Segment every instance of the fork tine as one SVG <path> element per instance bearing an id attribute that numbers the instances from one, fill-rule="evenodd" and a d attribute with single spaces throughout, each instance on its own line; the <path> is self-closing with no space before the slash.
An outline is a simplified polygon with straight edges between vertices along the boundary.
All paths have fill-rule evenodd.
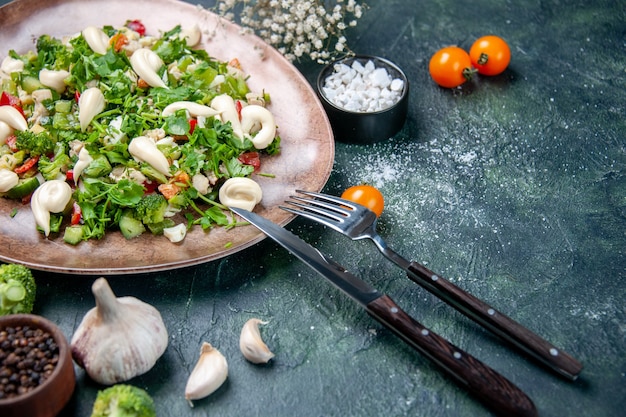
<path id="1" fill-rule="evenodd" d="M 359 206 L 355 205 L 355 203 L 351 201 L 338 197 L 333 196 L 326 194 L 320 193 L 301 190 L 296 190 L 297 193 L 312 197 L 315 199 L 321 200 L 332 203 L 338 206 L 344 206 L 349 208 L 353 211 L 358 209 Z"/>
<path id="2" fill-rule="evenodd" d="M 328 227 L 340 232 L 342 231 L 339 220 L 334 220 L 326 216 L 314 213 L 313 212 L 301 209 L 295 209 L 291 207 L 283 206 L 278 207 L 286 211 L 309 219 L 317 222 Z M 287 203 L 297 206 L 301 207 L 302 205 L 288 201 Z"/>
<path id="3" fill-rule="evenodd" d="M 347 216 L 342 216 L 341 214 L 337 214 L 333 212 L 316 206 L 311 204 L 303 204 L 297 201 L 301 201 L 307 203 L 307 200 L 303 199 L 299 199 L 296 197 L 291 197 L 296 201 L 288 200 L 284 202 L 291 205 L 291 206 L 298 207 L 300 212 L 307 213 L 313 213 L 335 222 L 339 223 Z"/>
<path id="4" fill-rule="evenodd" d="M 326 203 L 325 201 L 295 196 L 289 197 L 297 202 L 288 200 L 287 202 L 300 207 L 304 209 L 313 211 L 319 214 L 327 216 L 339 221 L 340 220 L 350 216 L 352 210 L 332 204 Z M 299 204 L 304 203 L 306 204 Z"/>

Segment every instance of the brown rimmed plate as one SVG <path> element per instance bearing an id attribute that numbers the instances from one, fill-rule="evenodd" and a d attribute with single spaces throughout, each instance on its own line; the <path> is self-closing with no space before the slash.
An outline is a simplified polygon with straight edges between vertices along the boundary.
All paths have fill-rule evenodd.
<path id="1" fill-rule="evenodd" d="M 270 109 L 275 116 L 281 138 L 281 155 L 263 159 L 263 170 L 275 177 L 255 176 L 264 191 L 263 200 L 254 211 L 280 225 L 286 225 L 294 216 L 278 208 L 279 204 L 297 189 L 320 191 L 328 179 L 334 162 L 334 143 L 332 131 L 325 112 L 310 84 L 295 67 L 274 49 L 255 36 L 241 34 L 239 27 L 198 6 L 174 0 L 92 0 L 87 2 L 78 0 L 42 0 L 36 3 L 25 0 L 17 0 L 0 8 L 0 61 L 12 49 L 21 54 L 34 49 L 36 38 L 44 33 L 58 37 L 75 34 L 88 25 L 105 26 L 121 26 L 128 20 L 140 19 L 150 34 L 157 35 L 176 26 L 189 27 L 197 23 L 203 33 L 202 47 L 212 56 L 225 62 L 237 57 L 245 72 L 250 75 L 249 83 L 253 91 L 267 91 L 273 100 Z M 109 233 L 103 240 L 83 242 L 76 246 L 66 245 L 58 235 L 46 240 L 37 230 L 29 205 L 0 198 L 0 261 L 21 263 L 34 269 L 63 273 L 99 275 L 140 273 L 171 269 L 203 263 L 233 254 L 262 240 L 265 236 L 253 227 L 239 227 L 229 230 L 217 228 L 207 232 L 195 227 L 180 244 L 174 244 L 165 238 L 146 234 L 128 241 L 117 231 Z"/>

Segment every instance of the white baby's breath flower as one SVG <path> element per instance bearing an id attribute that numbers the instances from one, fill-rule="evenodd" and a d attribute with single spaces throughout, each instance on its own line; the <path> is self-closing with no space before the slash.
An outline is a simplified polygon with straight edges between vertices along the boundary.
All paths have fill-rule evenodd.
<path id="1" fill-rule="evenodd" d="M 357 25 L 357 20 L 362 17 L 364 5 L 359 4 L 357 0 L 218 0 L 214 9 L 222 16 L 241 25 L 244 33 L 255 33 L 275 48 L 290 61 L 306 58 L 318 63 L 326 63 L 337 56 L 350 52 L 345 36 L 345 31 Z"/>

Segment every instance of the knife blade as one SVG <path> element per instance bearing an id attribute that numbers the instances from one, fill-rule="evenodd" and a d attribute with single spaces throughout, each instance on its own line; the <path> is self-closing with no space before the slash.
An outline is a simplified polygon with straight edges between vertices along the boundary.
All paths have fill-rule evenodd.
<path id="1" fill-rule="evenodd" d="M 360 304 L 368 314 L 392 331 L 405 342 L 440 366 L 445 372 L 486 406 L 499 415 L 510 417 L 537 417 L 537 411 L 531 399 L 519 388 L 498 372 L 425 327 L 404 311 L 387 295 L 381 293 L 309 244 L 289 231 L 254 213 L 243 209 L 231 207 L 232 211 L 253 225 L 315 271 L 327 279 L 336 287 Z"/>

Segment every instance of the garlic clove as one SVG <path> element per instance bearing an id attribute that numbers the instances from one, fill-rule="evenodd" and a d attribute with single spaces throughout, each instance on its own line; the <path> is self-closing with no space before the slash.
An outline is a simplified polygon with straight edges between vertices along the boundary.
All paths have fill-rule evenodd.
<path id="1" fill-rule="evenodd" d="M 83 146 L 78 154 L 78 159 L 73 168 L 74 183 L 77 184 L 81 174 L 89 165 L 93 160 L 86 147 Z"/>
<path id="2" fill-rule="evenodd" d="M 275 356 L 263 341 L 260 334 L 259 328 L 259 324 L 263 325 L 268 323 L 256 318 L 252 318 L 245 323 L 240 334 L 240 349 L 244 357 L 249 361 L 256 364 L 266 363 Z"/>
<path id="3" fill-rule="evenodd" d="M 48 236 L 50 232 L 50 213 L 59 213 L 65 210 L 71 200 L 72 194 L 72 189 L 64 180 L 52 180 L 45 182 L 35 190 L 31 198 L 31 210 L 37 224 L 44 232 L 45 236 Z"/>
<path id="4" fill-rule="evenodd" d="M 259 105 L 249 105 L 242 108 L 241 113 L 241 126 L 244 133 L 252 142 L 256 149 L 265 149 L 274 139 L 276 135 L 276 125 L 274 117 L 270 111 L 264 107 Z M 260 130 L 257 131 L 255 135 L 250 135 L 256 131 L 257 126 L 260 126 Z"/>
<path id="5" fill-rule="evenodd" d="M 210 106 L 219 112 L 221 120 L 225 123 L 230 122 L 234 135 L 238 138 L 243 140 L 243 131 L 241 125 L 240 116 L 233 99 L 229 94 L 222 94 L 213 98 Z"/>
<path id="6" fill-rule="evenodd" d="M 81 94 L 78 102 L 79 112 L 79 119 L 81 130 L 85 131 L 88 126 L 96 115 L 103 111 L 106 105 L 104 96 L 98 87 L 90 87 Z"/>
<path id="7" fill-rule="evenodd" d="M 226 380 L 228 376 L 228 365 L 225 357 L 209 343 L 203 342 L 201 349 L 200 356 L 188 379 L 185 389 L 185 398 L 193 408 L 192 400 L 198 400 L 206 397 L 218 389 Z"/>
<path id="8" fill-rule="evenodd" d="M 9 191 L 16 185 L 18 184 L 19 180 L 19 176 L 14 171 L 4 168 L 0 168 L 0 193 Z"/>
<path id="9" fill-rule="evenodd" d="M 13 129 L 21 131 L 27 131 L 28 127 L 26 120 L 22 114 L 15 108 L 11 106 L 0 106 L 0 121 L 5 123 Z"/>
<path id="10" fill-rule="evenodd" d="M 65 90 L 67 86 L 64 80 L 71 75 L 69 72 L 64 70 L 54 70 L 42 69 L 39 73 L 39 80 L 44 86 L 48 87 L 53 88 L 56 92 L 61 93 Z"/>
<path id="11" fill-rule="evenodd" d="M 109 46 L 110 39 L 103 30 L 97 27 L 93 26 L 89 26 L 82 31 L 82 34 L 85 40 L 91 49 L 98 54 L 105 55 Z"/>
<path id="12" fill-rule="evenodd" d="M 178 224 L 178 225 L 166 228 L 163 229 L 163 235 L 169 240 L 173 243 L 178 243 L 185 239 L 187 230 L 187 226 L 183 223 Z"/>
<path id="13" fill-rule="evenodd" d="M 211 107 L 194 102 L 188 101 L 179 101 L 173 103 L 169 105 L 163 110 L 162 115 L 164 117 L 170 116 L 179 110 L 186 110 L 190 116 L 196 118 L 200 116 L 209 117 L 219 114 L 219 112 Z"/>
<path id="14" fill-rule="evenodd" d="M 182 39 L 186 39 L 186 43 L 188 47 L 193 47 L 199 44 L 201 37 L 201 32 L 199 27 L 196 23 L 190 28 L 183 28 L 178 36 Z"/>
<path id="15" fill-rule="evenodd" d="M 159 76 L 157 72 L 164 64 L 160 57 L 153 51 L 147 48 L 139 48 L 131 55 L 130 60 L 131 65 L 135 73 L 149 85 L 152 87 L 157 87 L 168 88 L 164 82 Z"/>
<path id="16" fill-rule="evenodd" d="M 78 365 L 85 369 L 90 378 L 103 385 L 110 385 L 126 381 L 149 371 L 166 350 L 168 343 L 168 333 L 159 311 L 151 305 L 131 296 L 116 297 L 105 278 L 98 278 L 93 282 L 92 291 L 97 305 L 86 313 L 71 339 L 71 347 L 72 357 Z"/>
<path id="17" fill-rule="evenodd" d="M 6 123 L 5 122 L 0 120 L 0 146 L 5 144 L 6 143 L 6 139 L 13 133 L 13 129 Z"/>
<path id="18" fill-rule="evenodd" d="M 164 175 L 170 176 L 169 168 L 170 168 L 169 162 L 163 153 L 158 148 L 154 140 L 145 136 L 140 136 L 132 139 L 128 147 L 128 151 L 133 157 L 141 162 L 145 162 L 151 165 L 155 169 Z"/>
<path id="19" fill-rule="evenodd" d="M 222 204 L 228 207 L 235 207 L 244 209 L 250 211 L 262 200 L 262 190 L 258 183 L 251 179 L 246 177 L 234 177 L 226 180 L 219 191 L 219 199 Z"/>
<path id="20" fill-rule="evenodd" d="M 0 65 L 0 71 L 6 74 L 10 74 L 16 72 L 22 72 L 24 68 L 24 62 L 21 60 L 6 56 Z"/>

